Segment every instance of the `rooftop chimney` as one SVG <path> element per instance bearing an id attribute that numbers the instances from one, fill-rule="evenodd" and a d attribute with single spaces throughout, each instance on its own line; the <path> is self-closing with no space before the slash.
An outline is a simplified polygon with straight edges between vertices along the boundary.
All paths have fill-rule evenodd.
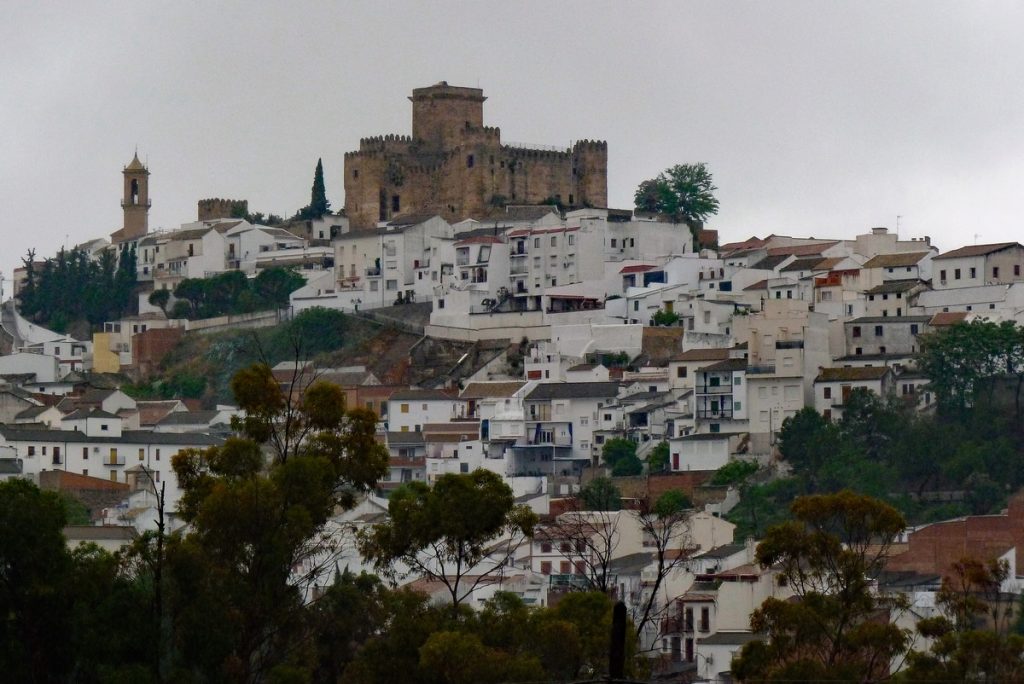
<path id="1" fill-rule="evenodd" d="M 883 235 L 888 233 L 887 227 L 882 226 L 880 227 L 873 227 L 870 232 L 875 235 Z"/>

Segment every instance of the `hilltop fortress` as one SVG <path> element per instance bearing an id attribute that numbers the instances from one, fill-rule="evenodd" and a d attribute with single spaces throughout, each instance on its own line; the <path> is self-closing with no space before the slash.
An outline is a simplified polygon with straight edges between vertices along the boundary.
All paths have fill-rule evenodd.
<path id="1" fill-rule="evenodd" d="M 547 148 L 543 149 L 502 144 L 500 129 L 483 124 L 483 103 L 486 99 L 481 89 L 450 86 L 443 81 L 435 85 L 413 90 L 412 135 L 388 135 L 360 139 L 359 151 L 345 153 L 345 210 L 353 228 L 371 227 L 380 221 L 389 221 L 398 215 L 437 214 L 450 222 L 468 218 L 484 218 L 504 211 L 504 205 L 557 202 L 568 208 L 607 206 L 607 142 L 582 140 L 565 149 Z"/>

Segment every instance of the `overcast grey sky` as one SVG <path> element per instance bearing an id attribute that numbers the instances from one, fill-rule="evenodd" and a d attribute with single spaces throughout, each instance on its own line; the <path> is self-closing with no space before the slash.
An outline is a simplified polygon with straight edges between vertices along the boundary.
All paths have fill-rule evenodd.
<path id="1" fill-rule="evenodd" d="M 6 275 L 30 246 L 43 255 L 120 228 L 121 169 L 137 148 L 152 170 L 150 230 L 194 220 L 197 200 L 206 197 L 248 198 L 251 209 L 288 215 L 307 202 L 316 158 L 324 160 L 328 197 L 336 208 L 343 205 L 342 158 L 365 135 L 410 132 L 410 90 L 440 81 L 485 89 L 485 123 L 501 127 L 504 140 L 563 146 L 578 138 L 607 139 L 609 146 L 609 199 L 612 206 L 629 207 L 638 182 L 677 162 L 706 161 L 715 175 L 722 212 L 709 223 L 727 240 L 771 233 L 848 237 L 873 225 L 901 226 L 902 236 L 930 235 L 942 250 L 974 242 L 1020 240 L 1021 182 L 1024 177 L 1024 3 L 1016 2 L 584 2 L 164 2 L 3 2 L 0 42 L 0 197 L 5 225 L 0 264 Z"/>

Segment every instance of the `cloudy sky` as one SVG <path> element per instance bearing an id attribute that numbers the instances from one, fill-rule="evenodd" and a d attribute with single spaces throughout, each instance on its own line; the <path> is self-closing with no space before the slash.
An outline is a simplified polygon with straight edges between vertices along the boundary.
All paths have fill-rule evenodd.
<path id="1" fill-rule="evenodd" d="M 604 138 L 609 144 L 609 202 L 627 208 L 638 182 L 677 162 L 707 161 L 719 187 L 721 213 L 710 223 L 728 240 L 773 233 L 849 237 L 873 225 L 897 225 L 904 236 L 930 235 L 939 247 L 1019 239 L 1024 166 L 1024 2 L 682 2 L 344 2 L 8 2 L 0 26 L 0 200 L 4 224 L 0 266 L 6 275 L 30 246 L 43 255 L 121 227 L 121 170 L 137 148 L 151 170 L 151 230 L 194 220 L 198 198 L 246 198 L 253 210 L 289 215 L 308 201 L 314 164 L 323 157 L 329 200 L 341 207 L 343 155 L 367 135 L 410 132 L 410 90 L 440 81 L 485 89 L 485 123 L 500 126 L 507 141 L 566 146 L 575 138 Z"/>

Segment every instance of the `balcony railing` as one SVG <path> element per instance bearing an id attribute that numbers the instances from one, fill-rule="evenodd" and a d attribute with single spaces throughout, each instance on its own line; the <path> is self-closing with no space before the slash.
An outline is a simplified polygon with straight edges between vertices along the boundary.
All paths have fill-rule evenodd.
<path id="1" fill-rule="evenodd" d="M 125 456 L 120 454 L 112 454 L 104 457 L 104 465 L 113 466 L 123 466 L 125 463 Z"/>
<path id="2" fill-rule="evenodd" d="M 381 273 L 379 268 L 368 268 L 364 270 L 367 277 L 380 277 Z"/>
<path id="3" fill-rule="evenodd" d="M 763 374 L 773 374 L 776 372 L 776 368 L 775 364 L 755 364 L 753 365 L 748 365 L 746 371 L 748 375 Z"/>
<path id="4" fill-rule="evenodd" d="M 122 208 L 134 207 L 136 206 L 140 207 L 151 208 L 151 200 L 148 199 L 144 202 L 136 200 L 126 200 L 122 199 L 120 203 Z"/>
<path id="5" fill-rule="evenodd" d="M 728 384 L 724 385 L 697 385 L 696 390 L 697 394 L 732 394 L 732 386 Z"/>
<path id="6" fill-rule="evenodd" d="M 703 419 L 729 419 L 733 418 L 733 410 L 730 408 L 717 409 L 719 410 L 709 409 L 698 409 L 697 413 L 697 417 Z"/>

